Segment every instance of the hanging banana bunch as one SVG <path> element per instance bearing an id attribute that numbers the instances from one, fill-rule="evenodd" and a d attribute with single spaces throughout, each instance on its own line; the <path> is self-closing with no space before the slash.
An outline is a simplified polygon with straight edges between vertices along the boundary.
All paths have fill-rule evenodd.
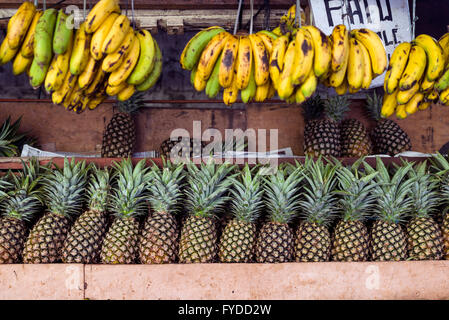
<path id="1" fill-rule="evenodd" d="M 13 61 L 13 73 L 17 75 L 27 72 L 32 88 L 39 88 L 42 84 L 46 91 L 51 94 L 53 103 L 64 106 L 68 110 L 72 110 L 80 113 L 87 109 L 94 109 L 109 96 L 116 96 L 118 100 L 127 100 L 137 91 L 146 91 L 156 84 L 162 72 L 162 53 L 156 41 L 147 30 L 133 28 L 132 23 L 121 11 L 118 0 L 100 0 L 90 11 L 85 20 L 77 30 L 70 29 L 67 22 L 69 18 L 62 9 L 58 11 L 54 9 L 37 10 L 32 2 L 25 1 L 9 21 L 7 35 L 0 47 L 0 65 Z"/>

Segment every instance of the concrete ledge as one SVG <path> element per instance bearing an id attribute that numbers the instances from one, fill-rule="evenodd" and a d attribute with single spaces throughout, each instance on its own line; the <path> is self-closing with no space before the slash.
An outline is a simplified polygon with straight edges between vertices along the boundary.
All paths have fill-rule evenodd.
<path id="1" fill-rule="evenodd" d="M 449 299 L 449 261 L 422 261 L 424 262 L 344 263 L 296 263 L 274 264 L 203 264 L 181 265 L 82 265 L 60 264 L 38 265 L 0 265 L 0 299 L 175 299 L 317 299 Z"/>

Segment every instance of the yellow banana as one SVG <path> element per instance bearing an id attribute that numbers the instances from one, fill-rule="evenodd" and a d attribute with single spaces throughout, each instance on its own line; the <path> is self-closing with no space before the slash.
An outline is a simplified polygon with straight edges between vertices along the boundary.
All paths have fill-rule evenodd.
<path id="1" fill-rule="evenodd" d="M 134 35 L 134 31 L 131 29 L 120 46 L 117 51 L 113 53 L 106 56 L 103 61 L 102 66 L 103 71 L 108 72 L 112 72 L 116 70 L 122 63 L 124 59 L 127 55 L 131 49 L 134 41 L 137 41 L 137 37 Z"/>
<path id="2" fill-rule="evenodd" d="M 105 54 L 109 54 L 115 52 L 119 47 L 125 38 L 129 30 L 132 29 L 130 25 L 130 21 L 126 15 L 121 15 L 116 18 L 102 44 L 101 51 Z"/>
<path id="3" fill-rule="evenodd" d="M 126 87 L 129 85 L 125 82 L 123 82 L 119 86 L 113 87 L 115 86 L 110 86 L 108 83 L 108 86 L 106 88 L 106 94 L 110 96 L 114 96 L 116 95 Z"/>
<path id="4" fill-rule="evenodd" d="M 72 91 L 77 85 L 78 76 L 74 75 L 69 72 L 67 72 L 63 83 L 59 90 L 53 92 L 52 96 L 52 100 L 54 104 L 61 104 L 70 95 Z"/>
<path id="5" fill-rule="evenodd" d="M 305 101 L 308 99 L 303 95 L 303 94 L 301 89 L 299 88 L 298 87 L 293 95 L 295 97 L 292 97 L 286 100 L 288 103 L 292 103 L 301 104 Z"/>
<path id="6" fill-rule="evenodd" d="M 352 35 L 365 46 L 369 53 L 371 59 L 371 63 L 373 74 L 373 78 L 383 73 L 387 67 L 387 57 L 385 49 L 383 44 L 377 33 L 365 28 L 357 29 L 351 31 L 351 35 Z"/>
<path id="7" fill-rule="evenodd" d="M 271 31 L 276 35 L 279 36 L 283 36 L 282 32 L 279 26 L 275 28 Z"/>
<path id="8" fill-rule="evenodd" d="M 70 110 L 74 110 L 81 100 L 84 94 L 83 89 L 78 86 L 75 85 L 75 86 L 71 94 L 67 109 Z"/>
<path id="9" fill-rule="evenodd" d="M 11 49 L 9 46 L 7 39 L 6 40 L 5 38 L 0 47 L 0 66 L 5 64 L 12 60 L 16 55 L 18 51 L 18 49 Z"/>
<path id="10" fill-rule="evenodd" d="M 406 67 L 412 45 L 407 42 L 405 42 L 398 45 L 391 56 L 387 73 L 385 77 L 384 86 L 385 91 L 390 94 L 396 90 L 399 84 L 399 82 Z"/>
<path id="11" fill-rule="evenodd" d="M 280 75 L 283 69 L 284 63 L 284 56 L 289 42 L 287 36 L 281 36 L 275 40 L 273 44 L 273 49 L 270 58 L 269 70 L 271 79 L 272 79 L 274 87 L 277 89 L 278 84 L 280 77 Z"/>
<path id="12" fill-rule="evenodd" d="M 336 87 L 335 88 L 336 93 L 339 95 L 343 95 L 347 93 L 348 91 L 349 85 L 347 80 L 345 77 L 345 79 L 340 86 Z"/>
<path id="13" fill-rule="evenodd" d="M 349 34 L 345 25 L 339 25 L 335 26 L 330 37 L 332 41 L 332 51 L 331 68 L 333 72 L 340 71 L 347 62 L 349 54 Z"/>
<path id="14" fill-rule="evenodd" d="M 266 49 L 268 53 L 269 58 L 270 57 L 272 52 L 274 39 L 268 35 L 264 33 L 260 32 L 257 33 L 257 34 L 263 42 Z"/>
<path id="15" fill-rule="evenodd" d="M 18 53 L 15 58 L 13 64 L 13 74 L 17 76 L 27 71 L 31 65 L 33 58 L 27 58 L 23 57 L 20 53 Z"/>
<path id="16" fill-rule="evenodd" d="M 303 95 L 306 99 L 310 98 L 316 90 L 318 83 L 318 79 L 315 74 L 313 69 L 311 70 L 309 74 L 305 80 L 301 85 L 299 89 Z"/>
<path id="17" fill-rule="evenodd" d="M 441 37 L 438 42 L 443 51 L 443 57 L 445 61 L 445 67 L 448 68 L 449 66 L 449 32 L 448 32 Z"/>
<path id="18" fill-rule="evenodd" d="M 97 70 L 94 78 L 89 86 L 85 91 L 86 96 L 87 95 L 91 95 L 100 91 L 104 86 L 104 85 L 106 74 L 99 65 L 98 67 L 97 65 Z"/>
<path id="19" fill-rule="evenodd" d="M 417 92 L 407 103 L 405 106 L 405 111 L 410 115 L 418 111 L 418 107 L 421 102 L 422 102 L 424 98 L 424 94 Z"/>
<path id="20" fill-rule="evenodd" d="M 419 46 L 424 49 L 427 56 L 427 65 L 426 76 L 428 81 L 434 81 L 441 76 L 445 66 L 445 62 L 442 49 L 436 40 L 430 36 L 425 34 L 421 34 L 414 39 L 412 43 Z"/>
<path id="21" fill-rule="evenodd" d="M 347 79 L 349 86 L 350 93 L 353 93 L 360 89 L 362 85 L 364 75 L 365 65 L 364 57 L 361 46 L 363 46 L 359 41 L 351 37 L 350 40 L 350 44 L 349 57 L 347 69 Z"/>
<path id="22" fill-rule="evenodd" d="M 399 119 L 405 119 L 407 116 L 408 115 L 406 111 L 405 110 L 405 105 L 397 105 L 395 112 L 396 110 L 396 117 Z"/>
<path id="23" fill-rule="evenodd" d="M 70 60 L 70 72 L 75 75 L 80 75 L 84 70 L 86 66 L 89 59 L 90 51 L 90 45 L 91 35 L 85 32 L 85 23 L 82 23 L 76 33 L 75 37 L 75 41 L 73 45 L 72 54 Z"/>
<path id="24" fill-rule="evenodd" d="M 261 38 L 256 34 L 250 34 L 249 37 L 251 44 L 253 54 L 254 70 L 255 68 L 254 76 L 257 87 L 263 85 L 268 82 L 269 76 L 269 56 L 264 44 Z"/>
<path id="25" fill-rule="evenodd" d="M 362 89 L 368 89 L 370 86 L 373 78 L 371 62 L 370 57 L 368 51 L 365 46 L 361 43 L 358 44 L 360 44 L 360 48 L 363 56 L 364 64 L 363 76 L 362 83 Z"/>
<path id="26" fill-rule="evenodd" d="M 28 29 L 32 22 L 36 11 L 36 8 L 32 2 L 25 1 L 19 8 L 15 14 L 13 20 L 10 25 L 8 25 L 7 39 L 10 48 L 13 49 L 19 48 L 23 41 L 27 33 Z"/>
<path id="27" fill-rule="evenodd" d="M 310 34 L 313 43 L 314 51 L 314 59 L 313 68 L 316 76 L 319 77 L 326 73 L 330 67 L 332 56 L 331 48 L 330 44 L 329 39 L 320 29 L 311 25 L 302 27 Z"/>
<path id="28" fill-rule="evenodd" d="M 291 96 L 294 91 L 294 87 L 292 81 L 293 65 L 294 65 L 296 49 L 295 47 L 296 43 L 295 41 L 291 41 L 287 48 L 284 58 L 284 65 L 282 73 L 281 73 L 277 89 L 279 97 L 284 100 Z"/>
<path id="29" fill-rule="evenodd" d="M 45 80 L 45 90 L 49 93 L 51 93 L 58 90 L 63 84 L 67 74 L 69 71 L 69 67 L 72 50 L 73 44 L 73 31 L 70 37 L 69 46 L 64 54 L 57 55 L 53 57 L 53 60 L 47 72 Z"/>
<path id="30" fill-rule="evenodd" d="M 134 85 L 132 85 L 128 84 L 124 89 L 117 94 L 117 100 L 121 101 L 125 101 L 129 99 L 135 93 L 136 89 Z"/>
<path id="31" fill-rule="evenodd" d="M 431 102 L 424 99 L 424 100 L 421 101 L 418 105 L 418 110 L 421 110 L 422 111 L 427 109 L 431 104 Z"/>
<path id="32" fill-rule="evenodd" d="M 272 81 L 270 81 L 269 91 L 268 92 L 267 99 L 271 99 L 276 93 L 276 90 Z"/>
<path id="33" fill-rule="evenodd" d="M 397 94 L 399 91 L 399 89 L 397 89 L 391 94 L 385 93 L 383 97 L 383 101 L 381 111 L 381 117 L 383 118 L 387 118 L 393 114 L 394 113 L 397 106 Z"/>
<path id="34" fill-rule="evenodd" d="M 433 90 L 435 83 L 435 81 L 429 81 L 428 82 L 427 77 L 423 77 L 423 79 L 420 86 L 420 91 L 425 93 L 430 91 Z"/>
<path id="35" fill-rule="evenodd" d="M 228 37 L 230 34 L 226 32 L 221 32 L 213 37 L 206 46 L 201 54 L 198 64 L 197 69 L 198 76 L 201 77 L 205 81 L 207 81 L 215 65 L 216 61 L 220 55 L 226 42 Z"/>
<path id="36" fill-rule="evenodd" d="M 103 54 L 102 49 L 104 41 L 108 35 L 115 21 L 119 15 L 116 13 L 111 13 L 107 18 L 103 24 L 98 28 L 93 35 L 91 40 L 90 49 L 91 55 L 95 58 L 93 59 L 99 60 L 103 58 Z"/>
<path id="37" fill-rule="evenodd" d="M 328 79 L 329 83 L 330 86 L 335 88 L 341 85 L 345 79 L 346 77 L 345 78 L 347 71 L 347 67 L 349 59 L 346 59 L 339 71 L 335 72 L 334 72 L 330 75 Z"/>
<path id="38" fill-rule="evenodd" d="M 417 82 L 408 90 L 402 91 L 404 90 L 399 90 L 398 94 L 397 95 L 397 103 L 400 104 L 405 104 L 418 92 L 420 87 L 419 82 Z"/>
<path id="39" fill-rule="evenodd" d="M 268 97 L 270 89 L 271 83 L 269 80 L 267 83 L 261 86 L 257 86 L 254 98 L 254 101 L 258 102 L 262 102 L 266 100 Z"/>
<path id="40" fill-rule="evenodd" d="M 141 28 L 137 33 L 137 37 L 140 42 L 140 52 L 139 59 L 134 69 L 130 75 L 127 80 L 128 83 L 134 85 L 139 85 L 143 83 L 148 76 L 152 71 L 154 67 L 156 59 L 156 49 L 153 38 L 150 32 Z"/>
<path id="41" fill-rule="evenodd" d="M 237 88 L 241 90 L 247 87 L 250 77 L 252 61 L 253 60 L 251 47 L 251 43 L 248 37 L 242 36 L 239 41 L 239 47 L 237 56 L 237 60 L 235 68 L 236 68 L 236 73 L 233 75 L 237 77 L 235 80 Z"/>
<path id="42" fill-rule="evenodd" d="M 296 50 L 294 64 L 293 68 L 293 72 L 291 76 L 293 84 L 296 85 L 302 84 L 313 69 L 314 55 L 314 49 L 312 39 L 309 32 L 302 28 L 297 31 L 295 38 L 295 44 Z"/>
<path id="43" fill-rule="evenodd" d="M 106 98 L 106 96 L 102 94 L 102 95 L 95 96 L 94 98 L 90 99 L 87 105 L 87 107 L 89 110 L 93 110 L 99 106 Z"/>
<path id="44" fill-rule="evenodd" d="M 228 107 L 237 101 L 237 99 L 239 91 L 237 84 L 237 75 L 235 70 L 234 73 L 233 80 L 231 86 L 224 88 L 223 95 L 223 101 Z"/>
<path id="45" fill-rule="evenodd" d="M 207 82 L 207 81 L 203 79 L 200 74 L 196 71 L 194 73 L 194 82 L 193 87 L 194 85 L 195 90 L 199 92 L 204 90 L 206 88 Z"/>
<path id="46" fill-rule="evenodd" d="M 412 46 L 406 68 L 405 69 L 399 82 L 399 86 L 400 90 L 405 91 L 410 89 L 416 84 L 420 81 L 424 73 L 427 64 L 427 60 L 425 52 L 420 46 Z"/>
<path id="47" fill-rule="evenodd" d="M 93 80 L 97 73 L 97 69 L 99 66 L 99 61 L 98 63 L 92 55 L 90 55 L 86 66 L 82 73 L 79 75 L 78 82 L 79 87 L 83 89 L 89 86 L 90 84 Z"/>
<path id="48" fill-rule="evenodd" d="M 224 88 L 231 86 L 233 78 L 234 70 L 239 44 L 239 39 L 234 36 L 229 36 L 224 46 L 219 68 L 219 84 Z"/>
<path id="49" fill-rule="evenodd" d="M 435 102 L 438 100 L 439 96 L 439 94 L 437 90 L 433 89 L 433 90 L 427 93 L 426 95 L 426 99 L 430 101 Z"/>
<path id="50" fill-rule="evenodd" d="M 33 20 L 26 35 L 21 48 L 21 54 L 26 58 L 32 58 L 34 55 L 34 36 L 37 23 L 39 19 L 42 15 L 44 13 L 40 10 L 37 10 L 33 18 Z"/>
<path id="51" fill-rule="evenodd" d="M 449 104 L 449 88 L 448 88 L 439 93 L 439 102 L 446 106 Z"/>
<path id="52" fill-rule="evenodd" d="M 119 0 L 100 0 L 91 10 L 86 18 L 86 32 L 91 33 L 95 32 L 103 23 L 107 19 L 110 14 L 114 12 L 119 13 L 121 12 L 119 4 Z"/>
<path id="53" fill-rule="evenodd" d="M 125 57 L 124 61 L 119 68 L 112 72 L 109 77 L 108 83 L 113 86 L 117 86 L 121 83 L 127 80 L 127 79 L 133 70 L 136 65 L 137 64 L 140 52 L 140 43 L 137 39 L 136 41 L 134 41 L 131 49 L 127 56 Z"/>

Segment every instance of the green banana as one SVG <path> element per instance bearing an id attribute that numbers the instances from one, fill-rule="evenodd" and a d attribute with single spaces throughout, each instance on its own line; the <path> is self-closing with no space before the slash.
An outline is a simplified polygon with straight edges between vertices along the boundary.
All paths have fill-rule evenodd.
<path id="1" fill-rule="evenodd" d="M 211 75 L 208 80 L 205 88 L 206 94 L 210 99 L 215 98 L 218 94 L 220 90 L 219 76 L 220 66 L 222 57 L 222 53 L 219 58 L 217 60 Z"/>
<path id="2" fill-rule="evenodd" d="M 273 31 L 266 30 L 262 30 L 257 32 L 260 33 L 265 34 L 274 40 L 276 40 L 279 36 L 272 32 Z"/>
<path id="3" fill-rule="evenodd" d="M 156 59 L 154 41 L 149 31 L 142 29 L 135 34 L 140 42 L 140 54 L 138 62 L 133 71 L 130 75 L 127 80 L 128 84 L 137 85 L 141 84 L 145 79 L 151 72 L 154 67 L 155 57 Z"/>
<path id="4" fill-rule="evenodd" d="M 438 80 L 435 84 L 434 87 L 437 91 L 442 91 L 449 87 L 449 67 Z"/>
<path id="5" fill-rule="evenodd" d="M 58 13 L 56 25 L 53 38 L 53 52 L 56 54 L 64 54 L 67 50 L 72 39 L 71 36 L 73 30 L 67 27 L 67 20 L 68 16 L 64 12 L 61 8 Z"/>
<path id="6" fill-rule="evenodd" d="M 39 20 L 37 24 L 35 32 L 34 45 L 34 60 L 37 62 L 33 64 L 45 65 L 49 65 L 51 61 L 53 54 L 52 44 L 53 42 L 53 36 L 58 12 L 54 9 L 47 9 Z"/>
<path id="7" fill-rule="evenodd" d="M 250 78 L 247 87 L 242 90 L 241 91 L 241 98 L 244 103 L 247 103 L 251 101 L 254 97 L 256 93 L 257 87 L 256 83 L 255 78 L 254 61 L 252 64 Z"/>
<path id="8" fill-rule="evenodd" d="M 156 52 L 155 51 L 156 56 L 153 70 L 151 72 L 144 82 L 137 86 L 135 88 L 139 91 L 145 91 L 149 89 L 153 86 L 155 85 L 159 78 L 162 71 L 162 54 L 160 49 L 156 41 L 154 41 L 155 48 Z"/>
<path id="9" fill-rule="evenodd" d="M 197 68 L 197 66 L 195 66 L 191 71 L 190 76 L 190 80 L 192 87 L 194 84 L 195 79 Z"/>
<path id="10" fill-rule="evenodd" d="M 32 63 L 29 71 L 30 85 L 35 89 L 37 89 L 45 80 L 46 76 L 49 66 L 49 64 L 43 64 L 38 62 L 35 57 Z"/>
<path id="11" fill-rule="evenodd" d="M 199 60 L 203 50 L 212 38 L 216 35 L 225 31 L 223 28 L 214 26 L 207 29 L 203 30 L 198 33 L 188 42 L 181 55 L 180 61 L 182 68 L 188 70 L 192 70 Z"/>

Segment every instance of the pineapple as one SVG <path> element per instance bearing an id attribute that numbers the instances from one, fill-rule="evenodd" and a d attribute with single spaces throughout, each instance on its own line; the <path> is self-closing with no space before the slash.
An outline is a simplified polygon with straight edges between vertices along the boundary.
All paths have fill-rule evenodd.
<path id="1" fill-rule="evenodd" d="M 256 236 L 256 227 L 255 223 L 261 212 L 263 203 L 262 199 L 263 195 L 263 190 L 261 186 L 261 175 L 259 171 L 253 175 L 253 171 L 261 169 L 254 166 L 252 171 L 246 163 L 240 174 L 238 179 L 233 180 L 233 188 L 231 191 L 233 198 L 231 206 L 231 210 L 234 217 L 226 226 L 221 237 L 219 247 L 219 258 L 220 262 L 232 262 L 237 263 L 242 262 L 246 263 L 251 262 L 253 255 Z"/>
<path id="2" fill-rule="evenodd" d="M 202 163 L 199 169 L 194 163 L 188 163 L 188 187 L 186 191 L 187 198 L 186 205 L 189 211 L 189 215 L 182 227 L 179 252 L 179 259 L 181 263 L 207 263 L 214 262 L 218 252 L 217 244 L 218 232 L 214 215 L 222 212 L 224 205 L 230 198 L 225 195 L 232 182 L 231 178 L 236 174 L 229 175 L 235 167 L 228 164 L 217 165 L 211 160 L 206 164 Z"/>
<path id="3" fill-rule="evenodd" d="M 304 151 L 305 155 L 317 157 L 321 155 L 339 157 L 341 156 L 341 137 L 339 124 L 345 112 L 349 110 L 347 99 L 341 96 L 337 96 L 320 102 L 320 97 L 316 97 L 307 101 L 303 104 L 307 114 L 309 108 L 314 108 L 321 103 L 323 104 L 325 118 L 312 120 L 313 122 L 305 127 L 304 138 Z"/>
<path id="4" fill-rule="evenodd" d="M 369 237 L 368 230 L 364 223 L 365 219 L 370 216 L 375 199 L 375 195 L 371 192 L 376 186 L 373 180 L 377 173 L 364 174 L 358 169 L 363 159 L 363 157 L 353 164 L 352 168 L 341 167 L 337 172 L 340 190 L 336 192 L 342 196 L 337 203 L 342 212 L 342 218 L 335 227 L 332 245 L 332 261 L 367 261 L 369 258 Z"/>
<path id="5" fill-rule="evenodd" d="M 110 203 L 110 210 L 116 217 L 106 234 L 103 241 L 100 254 L 101 262 L 107 264 L 130 264 L 135 263 L 138 253 L 138 248 L 139 224 L 137 217 L 146 213 L 147 209 L 146 200 L 148 196 L 147 185 L 151 179 L 151 174 L 148 172 L 149 168 L 145 167 L 145 160 L 140 160 L 134 168 L 131 159 L 125 159 L 118 163 L 114 163 L 117 173 L 117 184 L 112 191 Z"/>
<path id="6" fill-rule="evenodd" d="M 375 154 L 387 154 L 391 156 L 407 151 L 411 151 L 411 144 L 409 136 L 401 128 L 395 121 L 381 117 L 382 100 L 375 92 L 372 97 L 368 95 L 367 98 L 367 102 L 366 106 L 371 116 L 377 123 L 373 130 L 371 132 L 371 139 L 373 146 L 373 150 Z"/>
<path id="7" fill-rule="evenodd" d="M 298 262 L 321 262 L 330 260 L 331 240 L 331 236 L 329 230 L 329 224 L 333 221 L 336 201 L 336 197 L 334 189 L 336 183 L 335 174 L 337 166 L 330 163 L 324 164 L 321 157 L 314 162 L 312 159 L 306 159 L 304 177 L 306 181 L 304 188 L 304 198 L 299 202 L 302 220 L 296 233 L 295 246 L 295 260 Z"/>
<path id="8" fill-rule="evenodd" d="M 162 142 L 160 146 L 160 154 L 167 159 L 171 159 L 171 151 L 176 145 L 180 144 L 180 148 L 176 154 L 182 157 L 183 148 L 185 150 L 188 146 L 189 154 L 190 159 L 195 155 L 202 155 L 202 149 L 205 145 L 204 142 L 191 138 L 182 137 L 178 137 L 178 139 L 176 140 L 167 139 Z"/>
<path id="9" fill-rule="evenodd" d="M 117 105 L 119 112 L 114 114 L 107 126 L 103 134 L 103 139 L 101 153 L 101 157 L 112 158 L 126 158 L 131 156 L 136 142 L 136 133 L 135 124 L 132 115 L 138 111 L 138 109 L 144 106 L 143 93 L 142 92 L 138 92 L 129 99 L 125 101 L 119 101 Z"/>
<path id="10" fill-rule="evenodd" d="M 12 157 L 19 156 L 22 148 L 24 144 L 34 145 L 37 142 L 34 138 L 18 132 L 21 122 L 21 117 L 11 124 L 11 119 L 9 116 L 0 127 L 0 157 Z"/>
<path id="11" fill-rule="evenodd" d="M 23 171 L 16 175 L 11 174 L 13 182 L 14 189 L 3 196 L 8 197 L 3 200 L 0 206 L 4 216 L 0 218 L 0 263 L 20 263 L 27 231 L 27 223 L 32 217 L 41 212 L 43 205 L 41 185 L 42 175 L 40 175 L 41 168 L 37 160 L 32 160 L 27 164 L 22 162 L 23 167 Z"/>
<path id="12" fill-rule="evenodd" d="M 184 173 L 184 165 L 172 166 L 171 162 L 166 162 L 161 170 L 155 163 L 151 168 L 152 177 L 149 189 L 150 193 L 149 200 L 152 212 L 146 219 L 139 242 L 139 253 L 141 262 L 147 264 L 151 264 L 174 263 L 177 255 L 179 230 L 177 222 L 174 216 L 178 211 L 182 195 L 181 189 L 183 185 Z"/>
<path id="13" fill-rule="evenodd" d="M 345 119 L 340 123 L 341 143 L 341 157 L 354 157 L 359 158 L 371 154 L 372 152 L 371 140 L 365 127 L 359 120 L 355 119 Z"/>
<path id="14" fill-rule="evenodd" d="M 85 188 L 87 181 L 87 175 L 89 168 L 84 161 L 76 163 L 74 158 L 71 162 L 65 157 L 63 170 L 57 168 L 49 173 L 43 181 L 44 199 L 49 211 L 43 215 L 31 230 L 26 242 L 23 254 L 23 259 L 24 263 L 50 263 L 59 262 L 61 258 L 61 252 L 73 217 L 79 214 L 82 208 L 84 200 Z"/>
<path id="15" fill-rule="evenodd" d="M 288 166 L 278 168 L 277 172 L 265 179 L 265 183 L 264 190 L 266 195 L 265 202 L 269 217 L 269 221 L 262 226 L 256 241 L 255 257 L 257 262 L 262 263 L 275 263 L 288 262 L 292 260 L 294 252 L 294 235 L 289 224 L 296 215 L 299 207 L 299 184 L 302 179 L 303 166 L 298 164 L 295 169 Z"/>
<path id="16" fill-rule="evenodd" d="M 443 241 L 441 231 L 439 227 L 430 214 L 438 204 L 439 200 L 437 189 L 438 184 L 436 178 L 427 172 L 426 162 L 419 163 L 410 172 L 410 179 L 414 180 L 410 190 L 410 196 L 412 200 L 412 210 L 411 214 L 412 218 L 407 225 L 407 232 L 409 259 L 414 260 L 438 260 L 442 258 L 443 254 Z"/>
<path id="17" fill-rule="evenodd" d="M 365 168 L 369 174 L 377 174 L 374 178 L 376 182 L 372 192 L 375 197 L 377 202 L 373 209 L 373 216 L 375 220 L 370 231 L 370 250 L 373 261 L 400 261 L 407 259 L 407 240 L 405 231 L 401 224 L 404 222 L 411 209 L 412 200 L 409 196 L 409 191 L 413 182 L 412 179 L 407 178 L 413 164 L 409 163 L 405 163 L 401 166 L 397 167 L 392 177 L 382 160 L 378 156 L 376 159 L 376 170 L 365 163 Z"/>
<path id="18" fill-rule="evenodd" d="M 65 263 L 79 263 L 90 264 L 99 262 L 101 245 L 106 231 L 108 221 L 107 208 L 109 204 L 110 196 L 111 181 L 113 177 L 108 169 L 101 170 L 94 166 L 91 176 L 87 191 L 89 200 L 88 210 L 83 213 L 75 222 L 71 228 L 64 243 L 62 254 L 62 261 Z"/>

